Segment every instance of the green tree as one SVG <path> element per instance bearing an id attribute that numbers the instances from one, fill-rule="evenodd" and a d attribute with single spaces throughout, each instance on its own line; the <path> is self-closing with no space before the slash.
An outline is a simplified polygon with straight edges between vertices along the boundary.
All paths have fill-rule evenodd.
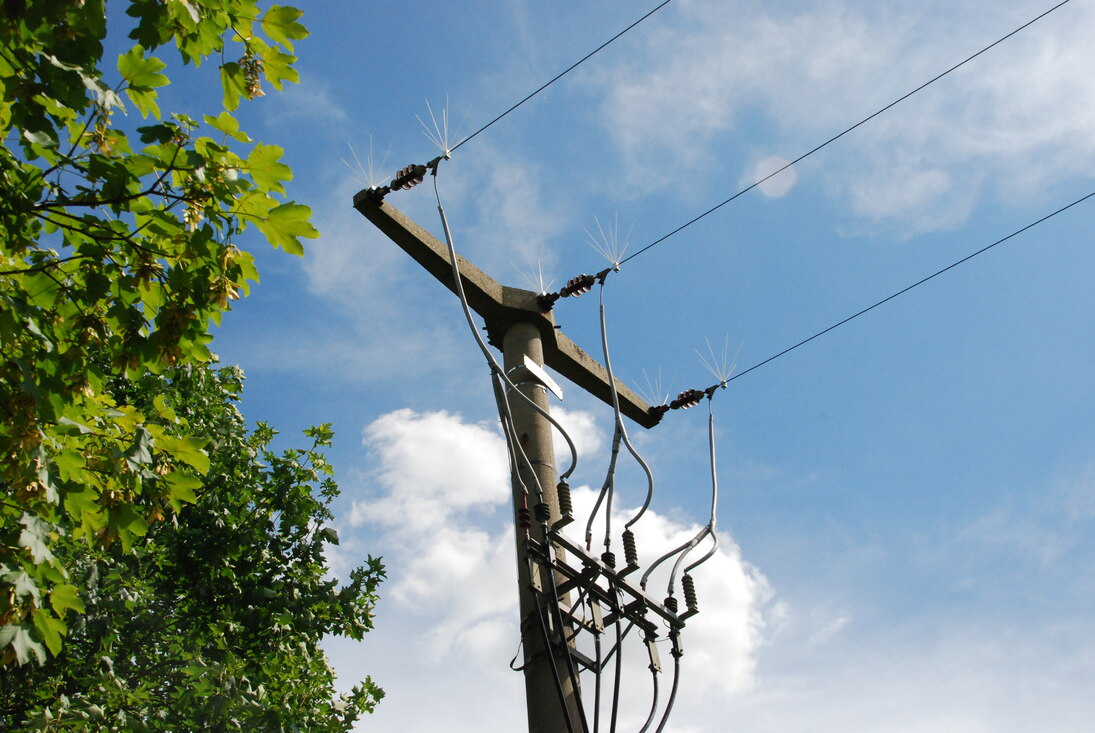
<path id="1" fill-rule="evenodd" d="M 77 570 L 86 613 L 71 625 L 63 653 L 44 664 L 0 667 L 0 730 L 54 730 L 93 727 L 97 730 L 259 730 L 345 731 L 384 694 L 369 679 L 344 696 L 334 692 L 332 672 L 318 643 L 327 633 L 358 639 L 371 627 L 371 615 L 383 569 L 375 559 L 352 571 L 345 587 L 330 578 L 323 545 L 338 542 L 328 506 L 338 491 L 321 451 L 333 437 L 327 425 L 305 431 L 312 445 L 276 454 L 268 447 L 275 431 L 262 424 L 249 434 L 235 405 L 242 383 L 238 368 L 180 367 L 133 382 L 119 378 L 108 383 L 117 404 L 154 412 L 153 402 L 164 398 L 175 418 L 211 439 L 207 447 L 210 463 L 200 495 L 173 521 L 152 522 L 145 537 L 127 553 L 119 543 L 105 549 L 80 541 L 56 542 L 52 551 Z"/>
<path id="2" fill-rule="evenodd" d="M 106 60 L 106 0 L 3 0 L 0 12 L 0 406 L 0 666 L 42 661 L 60 652 L 71 621 L 87 610 L 92 590 L 59 546 L 82 541 L 94 551 L 136 552 L 142 538 L 202 492 L 200 476 L 210 469 L 205 435 L 185 425 L 162 397 L 141 405 L 119 403 L 105 386 L 114 373 L 136 378 L 178 365 L 208 363 L 209 329 L 257 277 L 252 256 L 238 247 L 242 233 L 252 226 L 274 246 L 299 255 L 302 237 L 315 237 L 308 208 L 282 199 L 291 174 L 276 146 L 251 141 L 232 114 L 242 102 L 295 80 L 293 43 L 307 35 L 295 8 L 258 6 L 257 0 L 131 0 L 110 24 L 112 30 L 129 24 L 127 39 L 110 39 L 125 52 Z M 164 56 L 178 74 L 190 74 L 206 59 L 218 64 L 221 92 L 217 109 L 162 115 L 157 91 L 169 83 Z"/>

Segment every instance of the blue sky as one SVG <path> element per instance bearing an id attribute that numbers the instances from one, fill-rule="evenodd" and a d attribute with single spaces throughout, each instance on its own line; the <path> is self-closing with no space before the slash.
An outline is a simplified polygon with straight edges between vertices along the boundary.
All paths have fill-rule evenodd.
<path id="1" fill-rule="evenodd" d="M 735 382 L 715 398 L 724 551 L 697 573 L 702 613 L 689 624 L 682 689 L 670 731 L 1081 731 L 1095 718 L 1092 561 L 1095 479 L 1092 205 L 1087 202 Z M 318 421 L 335 423 L 342 571 L 369 554 L 384 556 L 389 572 L 374 632 L 360 645 L 332 641 L 329 650 L 346 684 L 371 673 L 389 695 L 362 729 L 518 730 L 523 723 L 522 685 L 506 664 L 517 648 L 516 601 L 504 455 L 487 373 L 453 298 L 350 207 L 370 154 L 384 174 L 438 154 L 415 119 L 447 108 L 454 141 L 478 128 L 646 11 L 630 3 L 361 3 L 299 2 L 312 36 L 299 44 L 301 84 L 250 106 L 243 116 L 252 136 L 283 146 L 296 175 L 291 197 L 311 206 L 322 234 L 298 260 L 253 243 L 263 280 L 223 323 L 214 350 L 248 375 L 244 413 L 291 433 Z M 460 251 L 498 280 L 518 287 L 537 264 L 555 284 L 606 267 L 584 231 L 617 220 L 635 251 L 1037 15 L 1051 2 L 828 2 L 754 3 L 678 0 L 465 146 L 441 167 L 438 185 Z M 1095 189 L 1093 8 L 1073 2 L 784 174 L 632 260 L 608 280 L 605 295 L 616 374 L 633 387 L 660 373 L 664 394 L 712 383 L 695 352 L 727 345 L 742 370 Z M 671 413 L 656 430 L 630 429 L 658 478 L 652 516 L 639 548 L 644 557 L 693 530 L 707 512 L 705 413 Z M 575 485 L 600 485 L 612 412 L 564 381 L 566 401 L 557 407 L 583 452 Z M 594 295 L 556 305 L 556 321 L 588 352 L 599 352 Z M 433 192 L 423 186 L 386 199 L 440 237 Z M 649 681 L 637 675 L 624 687 L 627 715 L 644 714 Z"/>

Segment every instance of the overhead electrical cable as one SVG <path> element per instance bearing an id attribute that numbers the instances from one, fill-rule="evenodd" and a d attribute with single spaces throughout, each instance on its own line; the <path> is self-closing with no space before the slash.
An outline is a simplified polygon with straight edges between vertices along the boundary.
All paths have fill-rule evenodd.
<path id="1" fill-rule="evenodd" d="M 619 266 L 626 263 L 706 217 L 777 175 L 836 141 L 904 101 L 939 80 L 1040 20 L 1069 2 L 1069 0 L 1062 1 L 961 61 L 863 119 L 796 158 L 780 168 L 737 192 L 733 195 L 636 251 L 619 262 Z"/>
<path id="2" fill-rule="evenodd" d="M 604 543 L 606 552 L 610 550 L 611 518 L 615 480 L 615 471 L 621 443 L 626 447 L 643 471 L 647 480 L 647 491 L 643 503 L 632 518 L 625 523 L 625 530 L 630 531 L 630 527 L 643 515 L 648 508 L 653 497 L 654 487 L 653 475 L 648 465 L 632 444 L 628 436 L 620 407 L 618 390 L 612 389 L 612 404 L 614 416 L 614 431 L 612 451 L 606 478 L 590 516 L 586 529 L 587 550 L 591 539 L 591 530 L 594 519 L 604 500 L 606 506 Z M 608 384 L 616 384 L 608 344 L 604 297 L 605 281 L 608 275 L 614 269 L 610 268 L 596 276 L 600 283 L 600 329 L 605 369 L 607 373 Z M 633 562 L 629 555 L 627 563 Z M 625 549 L 630 545 L 625 541 Z"/>
<path id="3" fill-rule="evenodd" d="M 670 3 L 673 0 L 665 0 L 616 34 L 563 71 L 500 114 L 479 129 L 456 144 L 449 152 L 453 152 L 540 93 L 569 73 L 609 45 Z"/>
<path id="4" fill-rule="evenodd" d="M 966 256 L 902 289 L 842 320 L 781 351 L 729 378 L 727 382 L 733 381 L 771 362 L 890 301 L 991 249 L 1017 236 L 1083 202 L 1095 196 L 1095 190 L 1084 196 Z"/>
<path id="5" fill-rule="evenodd" d="M 509 410 L 508 391 L 514 392 L 527 402 L 534 410 L 550 422 L 564 438 L 570 450 L 571 456 L 571 465 L 559 477 L 564 480 L 573 473 L 577 465 L 577 449 L 567 431 L 547 412 L 521 391 L 517 387 L 498 363 L 484 341 L 475 325 L 474 318 L 465 294 L 460 274 L 456 252 L 446 214 L 441 202 L 437 182 L 437 165 L 432 166 L 435 196 L 450 258 L 456 291 L 461 304 L 466 320 L 478 346 L 488 363 L 494 378 L 508 386 L 509 390 L 500 389 L 500 399 L 504 404 L 505 419 L 513 420 Z M 537 476 L 532 472 L 533 477 L 538 486 L 538 496 L 544 496 Z M 528 458 L 524 456 L 526 463 L 531 465 Z M 525 451 L 518 445 L 523 456 Z"/>

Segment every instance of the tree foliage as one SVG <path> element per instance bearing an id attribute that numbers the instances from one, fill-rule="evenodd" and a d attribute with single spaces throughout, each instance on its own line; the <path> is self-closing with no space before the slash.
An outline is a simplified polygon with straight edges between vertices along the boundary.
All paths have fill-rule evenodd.
<path id="1" fill-rule="evenodd" d="M 251 255 L 237 247 L 242 233 L 252 226 L 274 246 L 299 255 L 302 237 L 315 237 L 307 207 L 282 199 L 291 174 L 278 147 L 252 141 L 232 114 L 242 102 L 295 79 L 293 44 L 307 35 L 298 10 L 281 6 L 259 7 L 257 0 L 133 0 L 107 24 L 105 0 L 3 0 L 0 17 L 0 418 L 0 665 L 40 662 L 59 653 L 74 618 L 88 611 L 98 587 L 76 573 L 70 548 L 81 542 L 91 553 L 123 551 L 140 556 L 143 539 L 198 496 L 211 463 L 205 435 L 186 424 L 163 396 L 140 404 L 119 402 L 107 387 L 113 373 L 137 378 L 179 365 L 208 363 L 209 326 L 258 278 Z M 219 65 L 221 93 L 214 109 L 164 115 L 159 105 L 170 67 L 185 75 L 210 58 Z M 124 52 L 105 59 L 106 33 L 129 24 L 127 40 L 110 38 Z"/>
<path id="2" fill-rule="evenodd" d="M 201 490 L 176 521 L 151 522 L 144 538 L 128 552 L 119 543 L 106 548 L 72 540 L 55 542 L 53 553 L 69 562 L 81 590 L 79 600 L 53 592 L 57 604 L 80 603 L 84 612 L 70 627 L 63 654 L 42 664 L 0 667 L 0 730 L 52 730 L 93 728 L 97 730 L 268 730 L 345 731 L 383 695 L 368 679 L 345 696 L 334 693 L 333 676 L 318 642 L 328 633 L 359 639 L 371 626 L 371 613 L 383 571 L 377 559 L 352 571 L 346 587 L 329 578 L 323 547 L 338 540 L 328 506 L 338 491 L 321 451 L 333 437 L 328 425 L 306 430 L 311 446 L 277 453 L 269 448 L 275 432 L 263 424 L 249 434 L 234 403 L 242 384 L 239 370 L 183 366 L 133 382 L 121 379 L 108 382 L 117 404 L 154 412 L 153 402 L 166 401 L 175 418 L 211 439 L 206 449 L 210 461 Z"/>

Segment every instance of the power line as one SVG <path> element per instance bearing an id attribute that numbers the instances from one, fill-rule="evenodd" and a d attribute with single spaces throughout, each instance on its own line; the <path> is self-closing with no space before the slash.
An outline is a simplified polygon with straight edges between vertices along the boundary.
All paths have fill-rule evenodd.
<path id="1" fill-rule="evenodd" d="M 560 73 L 496 117 L 478 130 L 462 140 L 448 152 L 453 152 L 472 139 L 540 93 L 583 63 L 671 2 L 673 0 L 665 0 L 629 25 Z"/>
<path id="2" fill-rule="evenodd" d="M 617 264 L 624 264 L 721 208 L 787 169 L 822 149 L 912 96 L 947 75 L 954 71 L 1068 3 L 1071 0 L 1063 0 L 1056 5 L 934 77 L 865 118 L 832 137 L 773 172 L 662 236 L 633 253 Z"/>
<path id="3" fill-rule="evenodd" d="M 879 301 L 791 346 L 735 375 L 725 381 L 728 383 L 735 380 L 836 329 L 911 290 L 997 246 L 1019 235 L 1065 211 L 1095 196 L 1094 191 L 1025 226 L 902 289 Z"/>

